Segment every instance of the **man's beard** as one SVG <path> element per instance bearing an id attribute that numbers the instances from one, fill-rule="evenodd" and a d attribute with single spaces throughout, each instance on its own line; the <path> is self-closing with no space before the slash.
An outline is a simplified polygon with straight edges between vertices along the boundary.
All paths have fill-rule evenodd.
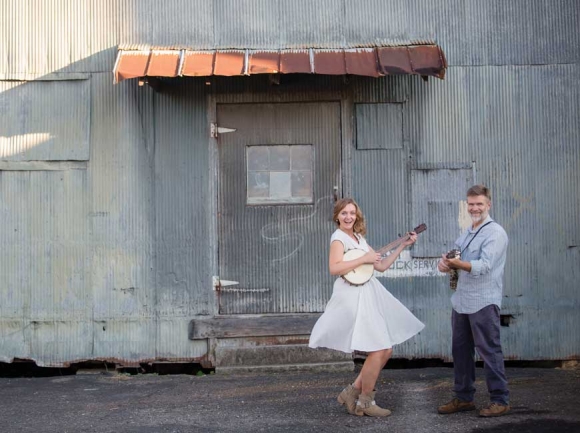
<path id="1" fill-rule="evenodd" d="M 470 216 L 473 223 L 478 223 L 486 219 L 488 215 L 488 213 L 486 212 L 484 212 L 479 215 L 473 215 L 471 214 Z"/>

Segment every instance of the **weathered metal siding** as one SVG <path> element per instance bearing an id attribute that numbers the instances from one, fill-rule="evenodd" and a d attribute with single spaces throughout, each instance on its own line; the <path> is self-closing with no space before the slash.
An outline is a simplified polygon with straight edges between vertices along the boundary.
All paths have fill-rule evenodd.
<path id="1" fill-rule="evenodd" d="M 580 12 L 577 0 L 542 1 L 380 0 L 263 1 L 111 0 L 80 2 L 65 0 L 33 1 L 12 0 L 0 2 L 0 80 L 86 80 L 73 86 L 91 86 L 80 98 L 90 98 L 89 158 L 85 165 L 67 165 L 71 154 L 62 152 L 60 165 L 50 150 L 35 149 L 35 158 L 48 159 L 31 171 L 0 171 L 0 359 L 31 358 L 46 366 L 84 359 L 106 358 L 132 362 L 154 359 L 190 359 L 204 355 L 206 343 L 187 341 L 187 321 L 194 315 L 214 314 L 215 304 L 210 280 L 214 267 L 211 236 L 214 200 L 212 156 L 208 136 L 206 92 L 217 92 L 220 102 L 270 102 L 274 100 L 342 100 L 342 127 L 354 129 L 354 103 L 402 103 L 403 149 L 358 150 L 350 132 L 344 132 L 343 180 L 345 193 L 354 193 L 367 214 L 371 243 L 379 246 L 418 221 L 412 221 L 411 168 L 458 166 L 475 162 L 477 180 L 488 183 L 494 194 L 493 216 L 506 227 L 511 240 L 505 282 L 505 313 L 514 315 L 512 326 L 502 329 L 508 357 L 539 359 L 578 356 L 579 302 L 577 291 L 580 234 L 575 223 L 580 210 L 578 194 L 580 157 L 578 144 Z M 228 81 L 225 87 L 182 80 L 175 90 L 157 94 L 130 81 L 113 87 L 111 74 L 117 44 L 179 45 L 203 48 L 274 48 L 299 46 L 342 47 L 434 39 L 443 47 L 451 66 L 444 81 L 403 77 L 343 82 L 342 78 L 312 78 L 313 88 L 295 86 L 287 97 L 262 79 Z M 397 356 L 417 357 L 450 356 L 449 293 L 445 277 L 383 278 L 386 287 L 428 325 L 418 337 L 397 348 Z M 31 127 L 33 133 L 51 134 L 50 123 L 38 122 Z M 73 121 L 62 136 L 76 138 L 80 123 Z M 0 95 L 12 107 L 16 93 L 6 90 Z M 57 104 L 55 97 L 37 95 L 48 104 Z"/>
<path id="2" fill-rule="evenodd" d="M 4 59 L 2 74 L 44 74 L 56 72 L 109 71 L 117 44 L 136 44 L 190 46 L 201 49 L 242 47 L 257 48 L 274 48 L 299 46 L 340 47 L 393 43 L 412 40 L 422 41 L 436 39 L 446 52 L 450 65 L 509 65 L 577 63 L 580 57 L 577 47 L 580 43 L 580 34 L 576 31 L 580 16 L 577 0 L 560 0 L 548 3 L 543 0 L 489 1 L 435 0 L 427 3 L 421 0 L 361 0 L 354 2 L 343 0 L 298 1 L 232 0 L 209 1 L 205 0 L 160 2 L 156 0 L 112 0 L 77 2 L 68 0 L 24 1 L 9 0 L 0 5 L 3 43 L 0 47 L 0 59 Z"/>
<path id="3" fill-rule="evenodd" d="M 16 81 L 0 81 L 0 105 L 3 109 L 0 119 L 0 146 L 0 158 L 4 161 L 85 161 L 89 159 L 90 103 L 90 80 L 61 80 L 59 81 L 38 81 L 34 82 Z"/>
<path id="4" fill-rule="evenodd" d="M 580 206 L 578 194 L 580 151 L 577 120 L 580 112 L 580 69 L 577 64 L 539 66 L 455 67 L 444 82 L 427 85 L 413 80 L 411 122 L 412 140 L 416 145 L 418 166 L 436 163 L 443 167 L 474 162 L 477 181 L 491 186 L 493 193 L 492 216 L 504 226 L 510 237 L 508 263 L 506 267 L 503 314 L 514 315 L 514 321 L 510 328 L 503 328 L 508 356 L 527 359 L 548 358 L 558 359 L 578 351 L 580 320 L 575 312 L 580 305 L 575 283 L 580 275 L 578 249 L 580 230 L 575 223 Z M 554 335 L 558 335 L 558 344 L 549 343 Z"/>
<path id="5" fill-rule="evenodd" d="M 213 172 L 210 166 L 208 145 L 209 127 L 206 118 L 206 101 L 204 84 L 188 82 L 154 95 L 155 139 L 155 182 L 155 238 L 156 312 L 158 319 L 157 357 L 163 359 L 191 359 L 203 355 L 206 351 L 205 341 L 187 341 L 188 322 L 195 315 L 209 315 L 214 313 L 215 299 L 212 284 L 213 269 L 210 265 L 210 258 L 214 254 L 208 233 L 209 221 L 208 203 L 215 199 L 209 192 L 208 182 Z"/>
<path id="6" fill-rule="evenodd" d="M 0 360 L 6 361 L 15 357 L 22 358 L 37 357 L 49 363 L 53 361 L 65 361 L 73 357 L 81 357 L 90 352 L 93 321 L 88 319 L 92 313 L 91 285 L 90 276 L 87 272 L 90 263 L 88 225 L 88 203 L 86 198 L 87 176 L 84 170 L 61 171 L 0 171 L 0 214 L 2 222 L 0 233 L 0 272 L 2 283 L 0 293 L 0 324 L 2 339 Z"/>
<path id="7" fill-rule="evenodd" d="M 154 221 L 153 144 L 152 135 L 149 129 L 151 115 L 143 109 L 149 104 L 150 92 L 140 92 L 138 88 L 126 86 L 114 87 L 107 85 L 109 77 L 103 74 L 96 74 L 92 76 L 93 92 L 92 116 L 94 127 L 91 134 L 92 150 L 89 169 L 90 179 L 87 193 L 91 204 L 91 235 L 94 243 L 92 256 L 93 312 L 95 325 L 102 323 L 94 332 L 94 355 L 112 358 L 135 360 L 147 353 L 154 353 L 155 340 L 150 337 L 155 334 L 156 316 L 155 302 L 156 298 L 154 268 L 154 241 L 155 225 Z"/>

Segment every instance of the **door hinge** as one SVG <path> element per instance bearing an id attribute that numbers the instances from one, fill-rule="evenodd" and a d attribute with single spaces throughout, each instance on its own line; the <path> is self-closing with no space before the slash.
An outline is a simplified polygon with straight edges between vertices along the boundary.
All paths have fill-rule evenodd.
<path id="1" fill-rule="evenodd" d="M 213 276 L 212 279 L 213 291 L 218 291 L 223 287 L 237 285 L 240 283 L 236 281 L 224 280 L 223 280 L 218 276 Z"/>
<path id="2" fill-rule="evenodd" d="M 236 131 L 236 129 L 228 128 L 224 127 L 220 127 L 215 123 L 211 123 L 210 126 L 210 134 L 211 138 L 217 138 L 219 134 L 231 133 Z"/>

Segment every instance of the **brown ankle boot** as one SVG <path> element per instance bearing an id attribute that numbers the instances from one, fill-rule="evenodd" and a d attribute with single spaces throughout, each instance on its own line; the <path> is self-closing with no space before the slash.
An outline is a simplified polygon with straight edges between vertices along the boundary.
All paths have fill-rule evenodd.
<path id="1" fill-rule="evenodd" d="M 337 399 L 339 403 L 346 406 L 347 411 L 351 414 L 355 414 L 356 405 L 356 401 L 359 396 L 361 391 L 352 385 L 347 385 L 339 395 Z"/>
<path id="2" fill-rule="evenodd" d="M 376 404 L 375 399 L 374 401 L 375 392 L 372 392 L 370 395 L 360 394 L 356 406 L 356 415 L 361 416 L 365 415 L 369 416 L 380 417 L 386 417 L 391 415 L 391 411 L 387 409 L 382 408 Z"/>

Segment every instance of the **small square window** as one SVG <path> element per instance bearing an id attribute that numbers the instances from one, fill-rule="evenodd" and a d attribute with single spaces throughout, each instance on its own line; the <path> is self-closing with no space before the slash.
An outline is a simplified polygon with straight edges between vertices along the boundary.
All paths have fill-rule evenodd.
<path id="1" fill-rule="evenodd" d="M 247 173 L 247 204 L 253 205 L 264 204 L 296 204 L 313 203 L 313 154 L 312 145 L 254 145 L 246 147 Z"/>

